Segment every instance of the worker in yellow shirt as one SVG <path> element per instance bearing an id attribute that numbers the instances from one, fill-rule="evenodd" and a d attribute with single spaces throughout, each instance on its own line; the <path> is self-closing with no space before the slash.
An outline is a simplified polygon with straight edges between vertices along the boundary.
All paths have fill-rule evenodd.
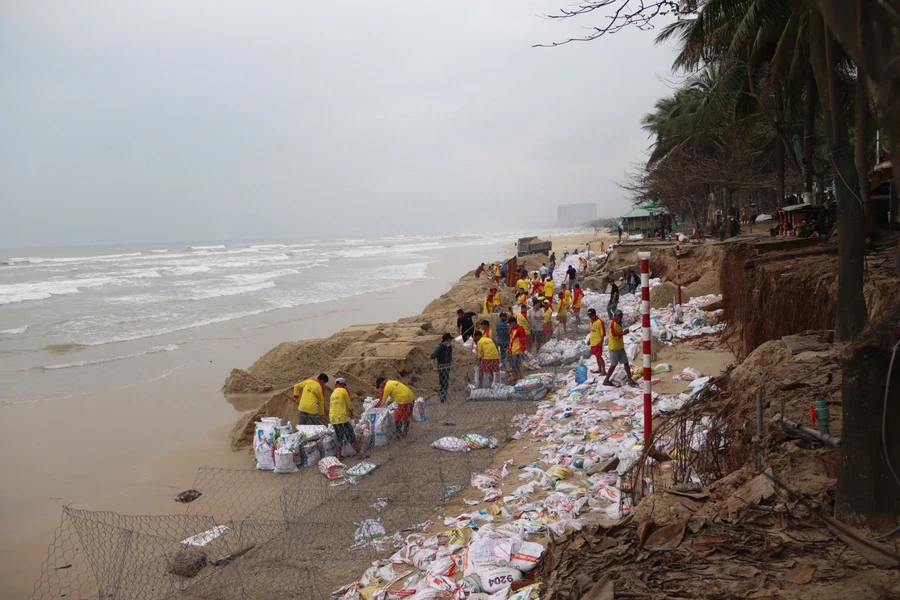
<path id="1" fill-rule="evenodd" d="M 528 299 L 527 292 L 520 289 L 517 293 L 517 304 L 521 307 L 526 307 Z"/>
<path id="2" fill-rule="evenodd" d="M 561 291 L 563 294 L 566 301 L 567 306 L 570 307 L 572 306 L 572 294 L 571 290 L 567 288 L 566 284 L 561 285 Z"/>
<path id="3" fill-rule="evenodd" d="M 293 399 L 299 400 L 297 425 L 317 425 L 324 424 L 325 407 L 324 392 L 324 384 L 329 381 L 328 375 L 322 373 L 315 379 L 307 379 L 296 384 L 293 388 Z"/>
<path id="4" fill-rule="evenodd" d="M 558 295 L 559 297 L 559 302 L 557 310 L 557 321 L 562 327 L 562 336 L 567 337 L 567 315 L 570 301 L 567 298 L 565 294 L 565 290 L 561 290 Z"/>
<path id="5" fill-rule="evenodd" d="M 572 311 L 575 316 L 576 322 L 580 323 L 580 313 L 581 311 L 584 293 L 579 284 L 575 284 L 575 288 L 573 292 L 572 299 Z"/>
<path id="6" fill-rule="evenodd" d="M 340 460 L 343 456 L 343 444 L 348 443 L 353 447 L 356 456 L 362 459 L 368 458 L 363 453 L 357 440 L 351 420 L 354 416 L 351 397 L 346 387 L 346 379 L 338 377 L 335 381 L 335 388 L 330 397 L 329 410 L 329 420 L 334 428 L 337 454 Z"/>
<path id="7" fill-rule="evenodd" d="M 526 293 L 526 295 L 530 286 L 530 282 L 527 277 L 527 271 L 517 281 L 516 285 L 516 289 Z"/>
<path id="8" fill-rule="evenodd" d="M 555 286 L 553 279 L 548 277 L 544 283 L 544 297 L 550 299 L 554 298 Z"/>
<path id="9" fill-rule="evenodd" d="M 517 322 L 510 322 L 510 340 L 507 359 L 509 367 L 509 371 L 514 379 L 517 380 L 521 378 L 523 373 L 523 363 L 522 358 L 527 346 L 527 335 L 521 325 Z"/>
<path id="10" fill-rule="evenodd" d="M 519 312 L 515 313 L 517 324 L 522 327 L 525 334 L 524 342 L 527 349 L 532 344 L 532 335 L 531 326 L 527 316 L 527 309 L 525 306 L 521 306 Z"/>
<path id="11" fill-rule="evenodd" d="M 623 315 L 622 311 L 618 309 L 614 311 L 614 317 L 609 326 L 609 337 L 608 346 L 610 358 L 610 364 L 603 385 L 612 386 L 611 378 L 618 364 L 622 364 L 625 370 L 628 385 L 637 386 L 637 383 L 633 379 L 627 356 L 624 347 L 624 328 L 622 324 Z"/>
<path id="12" fill-rule="evenodd" d="M 590 320 L 590 333 L 589 342 L 591 355 L 596 357 L 599 372 L 605 375 L 606 369 L 602 354 L 602 349 L 603 341 L 606 335 L 606 328 L 603 321 L 598 317 L 595 308 L 589 308 L 587 313 Z"/>
<path id="13" fill-rule="evenodd" d="M 397 406 L 394 414 L 394 418 L 397 425 L 397 432 L 402 437 L 407 436 L 414 400 L 414 395 L 408 386 L 396 380 L 387 380 L 387 378 L 381 376 L 376 379 L 376 388 L 380 388 L 382 392 L 380 400 L 376 403 L 375 408 L 380 407 L 390 401 L 394 402 Z"/>
<path id="14" fill-rule="evenodd" d="M 491 332 L 490 321 L 485 319 L 479 322 L 479 328 L 483 336 L 489 339 L 493 339 Z"/>
<path id="15" fill-rule="evenodd" d="M 543 337 L 545 342 L 550 340 L 553 335 L 553 331 L 552 318 L 553 312 L 550 300 L 543 300 Z"/>
<path id="16" fill-rule="evenodd" d="M 494 312 L 497 307 L 499 307 L 501 302 L 499 293 L 496 286 L 492 286 L 484 301 L 482 314 L 490 314 Z"/>
<path id="17" fill-rule="evenodd" d="M 495 344 L 490 338 L 483 335 L 481 331 L 476 331 L 474 337 L 476 344 L 476 357 L 479 362 L 479 371 L 481 375 L 481 383 L 486 387 L 490 387 L 498 383 L 500 361 L 499 360 L 499 351 Z"/>
<path id="18" fill-rule="evenodd" d="M 493 275 L 492 279 L 495 284 L 500 282 L 501 273 L 500 272 L 500 268 L 499 264 L 495 263 L 493 266 Z"/>
<path id="19" fill-rule="evenodd" d="M 531 284 L 531 292 L 533 296 L 542 295 L 543 291 L 544 284 L 538 272 L 535 272 Z"/>

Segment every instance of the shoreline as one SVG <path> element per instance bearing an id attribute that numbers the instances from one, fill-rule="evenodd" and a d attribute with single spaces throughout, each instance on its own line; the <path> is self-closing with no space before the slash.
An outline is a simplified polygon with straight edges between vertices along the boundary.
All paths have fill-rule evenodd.
<path id="1" fill-rule="evenodd" d="M 249 468 L 252 460 L 246 453 L 232 451 L 228 439 L 235 420 L 252 408 L 252 402 L 230 403 L 218 389 L 233 366 L 247 366 L 282 341 L 328 337 L 343 328 L 362 322 L 390 322 L 419 315 L 425 306 L 443 294 L 481 261 L 506 259 L 502 242 L 492 245 L 437 250 L 429 254 L 438 258 L 426 268 L 426 278 L 364 296 L 354 296 L 312 307 L 299 307 L 201 328 L 183 350 L 192 357 L 158 379 L 57 400 L 46 400 L 5 406 L 6 417 L 0 425 L 4 448 L 11 457 L 32 446 L 33 433 L 16 426 L 24 422 L 39 423 L 42 430 L 55 432 L 52 447 L 37 446 L 26 464 L 6 468 L 6 484 L 25 493 L 11 494 L 3 500 L 4 521 L 0 527 L 0 559 L 3 563 L 0 599 L 29 596 L 64 505 L 74 503 L 77 507 L 133 514 L 165 514 L 183 511 L 183 507 L 172 500 L 175 494 L 192 486 L 197 469 L 205 464 L 225 468 Z M 230 328 L 235 336 L 222 335 Z"/>

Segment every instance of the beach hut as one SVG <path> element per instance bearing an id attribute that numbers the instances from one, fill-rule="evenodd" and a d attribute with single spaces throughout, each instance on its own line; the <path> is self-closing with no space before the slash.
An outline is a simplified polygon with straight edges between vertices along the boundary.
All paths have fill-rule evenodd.
<path id="1" fill-rule="evenodd" d="M 820 208 L 806 203 L 801 203 L 783 207 L 778 211 L 779 221 L 779 235 L 796 235 L 796 231 L 804 221 L 808 224 L 816 223 Z"/>
<path id="2" fill-rule="evenodd" d="M 625 223 L 628 234 L 632 235 L 637 234 L 642 234 L 649 237 L 653 235 L 654 228 L 667 233 L 671 230 L 671 225 L 672 221 L 668 210 L 664 207 L 655 203 L 647 202 L 635 207 L 628 213 L 621 218 Z"/>

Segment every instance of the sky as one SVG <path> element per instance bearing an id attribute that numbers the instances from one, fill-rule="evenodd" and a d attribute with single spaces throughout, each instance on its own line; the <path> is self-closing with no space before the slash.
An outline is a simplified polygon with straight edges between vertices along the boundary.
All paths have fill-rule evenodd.
<path id="1" fill-rule="evenodd" d="M 599 23 L 599 15 L 568 22 L 540 18 L 571 0 L 385 0 L 381 2 L 292 0 L 77 0 L 0 0 L 0 247 L 240 239 L 503 230 L 555 222 L 557 204 L 596 202 L 601 217 L 625 213 L 629 204 L 615 183 L 632 162 L 643 159 L 648 140 L 638 122 L 669 89 L 672 49 L 653 45 L 653 32 L 627 31 L 596 41 L 546 49 L 532 46 L 583 34 L 581 27 Z"/>

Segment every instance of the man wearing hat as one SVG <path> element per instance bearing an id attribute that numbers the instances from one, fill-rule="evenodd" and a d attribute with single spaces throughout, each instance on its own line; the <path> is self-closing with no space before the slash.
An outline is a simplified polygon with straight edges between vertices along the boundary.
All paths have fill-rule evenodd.
<path id="1" fill-rule="evenodd" d="M 334 428 L 337 454 L 339 460 L 343 455 L 343 443 L 349 443 L 353 448 L 358 458 L 363 459 L 369 457 L 363 454 L 355 434 L 351 421 L 354 416 L 352 402 L 349 392 L 346 387 L 346 379 L 338 377 L 335 381 L 335 388 L 330 397 L 329 420 Z"/>
<path id="2" fill-rule="evenodd" d="M 624 328 L 622 324 L 623 312 L 617 309 L 614 313 L 614 317 L 609 326 L 609 337 L 608 346 L 610 358 L 610 364 L 603 385 L 612 386 L 611 378 L 618 364 L 622 364 L 625 370 L 628 385 L 637 386 L 637 382 L 633 379 L 627 355 L 624 348 Z"/>

